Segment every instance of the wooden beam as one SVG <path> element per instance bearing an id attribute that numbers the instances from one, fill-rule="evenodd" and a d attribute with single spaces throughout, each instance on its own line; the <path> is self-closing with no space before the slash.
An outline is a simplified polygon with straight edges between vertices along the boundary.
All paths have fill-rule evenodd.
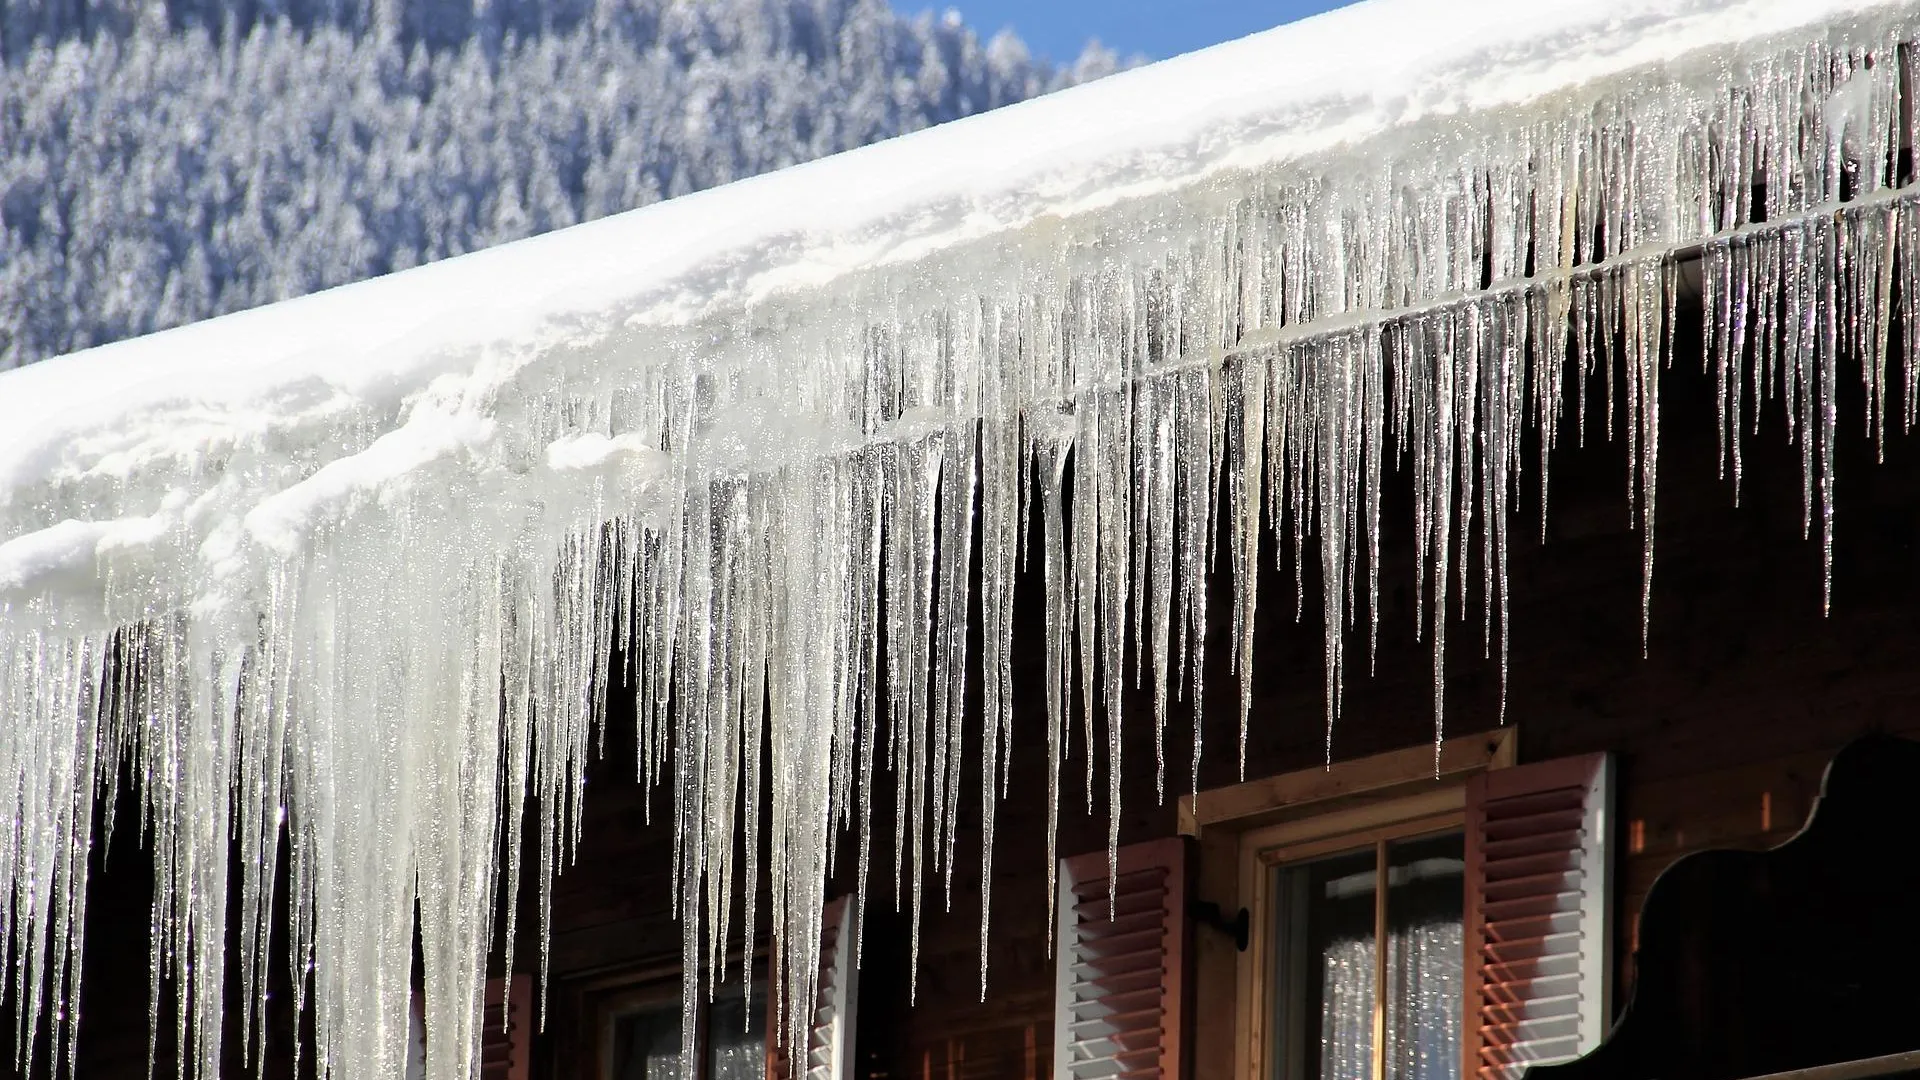
<path id="1" fill-rule="evenodd" d="M 1333 764 L 1329 767 L 1286 773 L 1181 797 L 1178 806 L 1179 832 L 1198 837 L 1208 826 L 1241 829 L 1273 821 L 1290 810 L 1346 797 L 1397 788 L 1458 781 L 1471 773 L 1511 766 L 1516 760 L 1517 728 L 1508 727 L 1489 732 L 1447 740 L 1440 745 L 1438 756 L 1431 744 Z"/>
<path id="2" fill-rule="evenodd" d="M 1242 834 L 1242 850 L 1263 867 L 1316 859 L 1387 841 L 1403 840 L 1462 830 L 1465 823 L 1464 804 L 1458 789 L 1393 800 L 1378 807 L 1361 807 L 1305 822 L 1284 822 Z M 1325 823 L 1325 831 L 1313 827 Z"/>

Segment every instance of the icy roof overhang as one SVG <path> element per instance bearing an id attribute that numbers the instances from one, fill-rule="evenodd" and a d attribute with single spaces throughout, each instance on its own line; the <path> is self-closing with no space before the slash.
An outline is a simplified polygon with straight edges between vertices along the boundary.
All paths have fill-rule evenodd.
<path id="1" fill-rule="evenodd" d="M 551 234 L 0 374 L 0 506 L 17 507 L 72 477 L 106 474 L 200 448 L 211 437 L 246 438 L 266 427 L 328 420 L 357 405 L 388 413 L 443 375 L 467 376 L 510 354 L 516 364 L 545 352 L 591 348 L 651 326 L 734 320 L 778 298 L 856 289 L 885 272 L 889 291 L 924 292 L 963 282 L 980 292 L 1046 273 L 1074 240 L 1103 240 L 1096 223 L 1102 210 L 1130 202 L 1173 213 L 1234 198 L 1252 186 L 1246 172 L 1295 166 L 1302 179 L 1387 160 L 1403 165 L 1438 156 L 1465 129 L 1510 129 L 1580 117 L 1594 100 L 1675 77 L 1709 91 L 1746 57 L 1772 57 L 1767 42 L 1874 41 L 1911 6 L 1884 0 L 1611 0 L 1596 2 L 1374 0 L 1001 110 Z M 938 257 L 983 247 L 1031 258 L 988 281 L 968 281 Z M 1704 50 L 1725 62 L 1669 65 Z"/>
<path id="2" fill-rule="evenodd" d="M 0 903 L 28 984 L 57 996 L 82 902 L 95 784 L 132 770 L 153 821 L 165 962 L 191 974 L 198 1073 L 215 1076 L 230 928 L 254 999 L 278 860 L 313 907 L 293 936 L 315 959 L 313 997 L 335 1076 L 398 1078 L 416 894 L 427 970 L 431 1076 L 466 1076 L 499 876 L 519 874 L 495 827 L 539 798 L 543 885 L 566 857 L 606 664 L 631 658 L 648 772 L 674 789 L 689 962 L 724 954 L 724 924 L 703 906 L 759 887 L 729 861 L 739 831 L 752 851 L 763 819 L 735 803 L 769 748 L 775 934 L 785 970 L 810 978 L 829 836 L 843 817 L 868 830 L 866 749 L 890 725 L 916 783 L 911 865 L 950 868 L 959 777 L 949 747 L 979 748 L 992 776 L 1006 717 L 1012 577 L 1025 521 L 1043 521 L 1051 695 L 1027 710 L 1064 724 L 1070 682 L 1115 725 L 1122 682 L 1146 666 L 1165 723 L 1170 689 L 1198 673 L 1215 516 L 1229 538 L 1236 670 L 1248 669 L 1261 515 L 1320 566 L 1331 722 L 1355 611 L 1371 604 L 1383 461 L 1405 461 L 1436 668 L 1443 662 L 1448 588 L 1469 555 L 1502 568 L 1512 491 L 1547 474 L 1519 456 L 1525 426 L 1561 429 L 1565 396 L 1598 364 L 1621 367 L 1639 511 L 1653 521 L 1659 392 L 1679 250 L 1696 250 L 1723 385 L 1777 378 L 1810 447 L 1830 448 L 1837 360 L 1885 380 L 1893 276 L 1919 238 L 1897 150 L 1912 143 L 1903 58 L 1920 6 L 1852 0 L 1603 0 L 1572 3 L 1381 0 L 919 135 L 527 241 L 0 375 L 0 788 L 12 819 L 41 824 L 0 844 Z M 238 929 L 227 926 L 229 838 L 240 844 Z M 1831 495 L 1830 455 L 1809 454 L 1809 490 Z M 954 615 L 978 604 L 983 655 Z M 983 715 L 962 710 L 967 678 L 982 678 Z M 1484 598 L 1504 634 L 1504 588 Z"/>

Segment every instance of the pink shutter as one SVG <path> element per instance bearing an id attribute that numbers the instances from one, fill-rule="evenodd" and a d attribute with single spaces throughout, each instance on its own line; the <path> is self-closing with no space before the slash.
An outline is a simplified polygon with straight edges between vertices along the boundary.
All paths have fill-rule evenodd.
<path id="1" fill-rule="evenodd" d="M 511 988 L 504 978 L 489 979 L 486 987 L 483 1007 L 480 1062 L 480 1080 L 530 1080 L 531 1045 L 534 1029 L 530 981 L 526 975 L 512 981 Z"/>
<path id="2" fill-rule="evenodd" d="M 1490 771 L 1474 776 L 1468 785 L 1466 844 L 1466 969 L 1465 1076 L 1482 1080 L 1514 1080 L 1526 1066 L 1571 1060 L 1600 1044 L 1610 1019 L 1608 992 L 1611 760 L 1598 754 Z"/>
<path id="3" fill-rule="evenodd" d="M 1187 916 L 1188 856 L 1185 839 L 1174 837 L 1120 848 L 1110 897 L 1108 858 L 1105 850 L 1065 859 L 1061 865 L 1056 953 L 1055 1080 L 1155 1077 L 1178 1080 L 1186 1075 L 1186 960 L 1190 934 Z"/>

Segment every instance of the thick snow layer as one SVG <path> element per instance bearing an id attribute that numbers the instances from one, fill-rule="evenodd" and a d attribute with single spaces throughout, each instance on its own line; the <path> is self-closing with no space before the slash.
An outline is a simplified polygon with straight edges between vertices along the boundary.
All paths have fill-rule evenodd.
<path id="1" fill-rule="evenodd" d="M 1352 638 L 1376 632 L 1382 498 L 1412 498 L 1422 621 L 1438 673 L 1472 586 L 1481 633 L 1505 656 L 1507 539 L 1523 482 L 1546 494 L 1550 449 L 1568 427 L 1621 434 L 1652 583 L 1661 370 L 1671 355 L 1679 251 L 1697 254 L 1730 473 L 1738 483 L 1743 411 L 1777 400 L 1804 450 L 1808 522 L 1832 548 L 1837 366 L 1859 364 L 1874 425 L 1916 420 L 1916 368 L 1889 375 L 1889 355 L 1920 356 L 1920 218 L 1901 173 L 1903 43 L 1920 23 L 1911 0 L 1611 0 L 1573 3 L 1381 0 L 899 141 L 417 270 L 0 374 L 0 787 L 0 817 L 30 824 L 0 840 L 0 917 L 32 1009 L 73 997 L 96 776 L 137 776 L 157 857 L 155 968 L 190 996 L 192 1072 L 217 1074 L 228 939 L 238 935 L 248 1031 L 264 1017 L 262 964 L 281 859 L 295 890 L 290 952 L 327 1076 L 401 1077 L 415 918 L 426 963 L 426 1065 L 435 1080 L 469 1077 L 497 892 L 519 893 L 521 814 L 537 805 L 539 904 L 576 838 L 582 770 L 616 662 L 637 702 L 642 773 L 670 785 L 688 1000 L 721 971 L 732 904 L 752 923 L 766 883 L 794 1037 L 806 1022 L 834 830 L 857 829 L 861 896 L 872 868 L 875 767 L 897 773 L 892 872 L 918 915 L 931 877 L 951 888 L 963 757 L 981 759 L 987 871 L 1011 717 L 1011 593 L 1028 521 L 1042 532 L 1048 694 L 1021 717 L 1048 725 L 1054 807 L 1074 730 L 1118 829 L 1121 691 L 1130 676 L 1152 688 L 1159 734 L 1181 693 L 1200 703 L 1210 564 L 1234 575 L 1231 648 L 1246 723 L 1259 557 L 1317 564 L 1331 739 Z M 1538 462 L 1521 460 L 1527 426 L 1540 431 Z M 1382 492 L 1390 461 L 1412 491 Z"/>
<path id="2" fill-rule="evenodd" d="M 578 227 L 0 374 L 0 500 L 81 474 L 111 475 L 177 454 L 196 459 L 210 440 L 255 438 L 355 403 L 386 413 L 445 373 L 489 377 L 487 358 L 573 343 L 631 327 L 680 322 L 749 306 L 783 290 L 827 287 L 834 279 L 1096 210 L 1194 185 L 1221 171 L 1284 163 L 1371 141 L 1414 139 L 1431 120 L 1543 100 L 1561 108 L 1607 90 L 1610 76 L 1659 66 L 1702 49 L 1884 19 L 1907 6 L 1885 0 L 1622 0 L 1595 2 L 1374 0 L 987 114 Z"/>

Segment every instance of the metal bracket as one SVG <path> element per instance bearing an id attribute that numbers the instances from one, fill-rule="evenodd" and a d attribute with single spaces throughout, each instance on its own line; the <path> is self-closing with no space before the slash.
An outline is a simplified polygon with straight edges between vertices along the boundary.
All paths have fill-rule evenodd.
<path id="1" fill-rule="evenodd" d="M 1231 917 L 1226 916 L 1219 904 L 1212 901 L 1198 901 L 1191 906 L 1192 916 L 1196 922 L 1220 931 L 1234 941 L 1237 951 L 1244 952 L 1249 947 L 1250 935 L 1250 914 L 1243 906 Z"/>

